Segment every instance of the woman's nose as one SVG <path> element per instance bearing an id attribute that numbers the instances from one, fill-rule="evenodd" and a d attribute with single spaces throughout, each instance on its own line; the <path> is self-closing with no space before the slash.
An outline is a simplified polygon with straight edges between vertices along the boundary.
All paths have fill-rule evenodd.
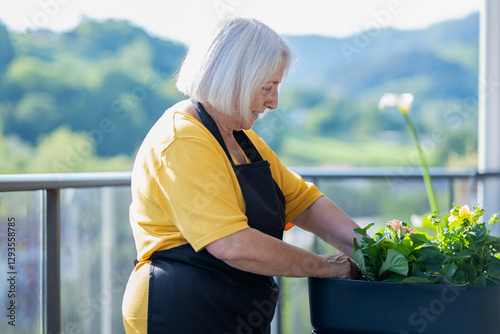
<path id="1" fill-rule="evenodd" d="M 271 95 L 266 101 L 266 108 L 271 109 L 276 109 L 278 105 L 278 91 L 276 88 Z"/>

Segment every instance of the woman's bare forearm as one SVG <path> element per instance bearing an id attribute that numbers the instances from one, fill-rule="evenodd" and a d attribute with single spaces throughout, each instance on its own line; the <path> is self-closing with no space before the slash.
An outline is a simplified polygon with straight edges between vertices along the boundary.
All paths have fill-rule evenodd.
<path id="1" fill-rule="evenodd" d="M 206 246 L 206 248 L 211 254 L 235 268 L 257 274 L 272 276 L 297 277 L 308 277 L 315 276 L 320 277 L 343 278 L 350 278 L 350 262 L 347 257 L 342 254 L 332 255 L 318 255 L 298 247 L 286 243 L 252 228 L 248 228 L 216 241 Z"/>
<path id="2" fill-rule="evenodd" d="M 360 226 L 355 222 L 342 210 L 334 203 L 325 196 L 318 199 L 293 221 L 295 225 L 316 235 L 326 242 L 347 255 L 352 258 L 354 249 L 352 240 L 358 236 L 352 230 Z"/>

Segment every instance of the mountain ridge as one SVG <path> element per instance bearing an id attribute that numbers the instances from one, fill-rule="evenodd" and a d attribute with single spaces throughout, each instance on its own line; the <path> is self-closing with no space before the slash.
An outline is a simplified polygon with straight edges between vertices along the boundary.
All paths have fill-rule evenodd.
<path id="1" fill-rule="evenodd" d="M 33 146 L 63 125 L 73 132 L 95 133 L 96 129 L 102 132 L 102 140 L 94 140 L 95 150 L 98 156 L 133 155 L 148 130 L 165 109 L 183 97 L 174 87 L 173 78 L 187 49 L 182 43 L 152 36 L 141 28 L 123 20 L 88 21 L 65 33 L 42 31 L 15 33 L 0 25 L 0 110 L 4 135 L 17 137 Z M 415 93 L 416 101 L 412 113 L 418 126 L 430 132 L 438 117 L 437 111 L 444 106 L 456 105 L 477 93 L 479 26 L 479 14 L 473 14 L 463 19 L 439 23 L 423 30 L 402 31 L 386 27 L 370 34 L 364 32 L 345 38 L 338 38 L 314 35 L 300 36 L 285 36 L 298 55 L 296 64 L 285 80 L 280 95 L 280 110 L 298 118 L 286 125 L 288 133 L 299 131 L 320 136 L 333 136 L 344 139 L 373 136 L 382 131 L 403 129 L 404 123 L 392 119 L 389 115 L 375 112 L 378 100 L 386 91 Z M 463 130 L 463 141 L 473 139 L 477 130 L 471 127 Z M 100 130 L 102 122 L 110 120 L 114 129 L 107 134 Z M 270 145 L 278 151 L 281 144 L 277 141 Z M 345 55 L 349 47 L 357 48 L 352 53 Z M 372 38 L 362 43 L 363 34 Z M 468 115 L 474 116 L 478 110 L 468 111 Z"/>
<path id="2" fill-rule="evenodd" d="M 299 76 L 311 77 L 315 84 L 324 85 L 328 88 L 336 88 L 341 93 L 353 94 L 362 93 L 364 89 L 359 90 L 353 89 L 343 90 L 335 80 L 336 76 L 340 82 L 347 82 L 349 71 L 358 76 L 357 72 L 367 73 L 374 72 L 379 72 L 380 66 L 387 64 L 393 65 L 384 69 L 387 76 L 405 76 L 417 74 L 410 71 L 414 60 L 423 57 L 428 57 L 428 65 L 424 68 L 431 72 L 448 64 L 450 71 L 460 71 L 462 79 L 471 79 L 471 76 L 477 76 L 477 56 L 479 40 L 479 14 L 473 14 L 461 20 L 456 20 L 435 24 L 426 29 L 405 31 L 387 28 L 378 31 L 376 37 L 371 37 L 365 32 L 343 39 L 316 35 L 296 36 L 286 36 L 289 42 L 300 56 L 296 67 L 299 73 L 291 72 L 289 82 L 291 86 L 306 81 Z M 453 47 L 458 48 L 466 48 L 475 55 L 464 60 L 460 60 L 460 55 L 455 55 L 456 58 L 445 59 L 443 54 L 445 50 Z M 393 64 L 398 58 L 403 59 L 413 55 L 412 63 L 400 63 L 398 67 Z M 361 36 L 368 36 L 369 42 L 363 47 L 355 40 Z M 382 73 L 377 73 L 378 77 L 383 77 Z"/>

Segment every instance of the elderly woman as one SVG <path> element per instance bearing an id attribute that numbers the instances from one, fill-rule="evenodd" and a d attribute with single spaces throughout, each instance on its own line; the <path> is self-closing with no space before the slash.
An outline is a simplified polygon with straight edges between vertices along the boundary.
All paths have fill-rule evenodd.
<path id="1" fill-rule="evenodd" d="M 130 207 L 130 219 L 137 250 L 136 265 L 129 279 L 123 301 L 123 316 L 126 333 L 167 333 L 200 334 L 269 333 L 279 290 L 272 276 L 350 278 L 358 271 L 349 259 L 353 252 L 353 229 L 358 225 L 314 186 L 286 168 L 266 143 L 251 130 L 253 124 L 267 109 L 276 109 L 278 102 L 278 88 L 292 60 L 290 47 L 278 34 L 262 23 L 252 19 L 232 18 L 221 21 L 208 46 L 201 55 L 190 50 L 180 69 L 176 87 L 190 99 L 178 103 L 167 110 L 148 133 L 138 152 L 132 174 L 132 203 Z M 320 237 L 343 252 L 332 255 L 319 255 L 283 242 L 282 237 L 287 223 L 293 224 Z"/>

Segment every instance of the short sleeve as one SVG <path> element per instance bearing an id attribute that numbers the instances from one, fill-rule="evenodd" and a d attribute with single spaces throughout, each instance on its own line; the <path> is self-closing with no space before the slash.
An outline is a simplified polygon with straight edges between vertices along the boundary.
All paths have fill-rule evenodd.
<path id="1" fill-rule="evenodd" d="M 222 149 L 203 139 L 187 137 L 178 139 L 165 150 L 162 160 L 163 165 L 158 171 L 158 182 L 161 192 L 158 196 L 165 196 L 164 204 L 173 222 L 183 236 L 197 252 L 212 242 L 248 227 L 244 204 L 239 187 L 236 177 L 227 158 L 223 154 Z"/>

